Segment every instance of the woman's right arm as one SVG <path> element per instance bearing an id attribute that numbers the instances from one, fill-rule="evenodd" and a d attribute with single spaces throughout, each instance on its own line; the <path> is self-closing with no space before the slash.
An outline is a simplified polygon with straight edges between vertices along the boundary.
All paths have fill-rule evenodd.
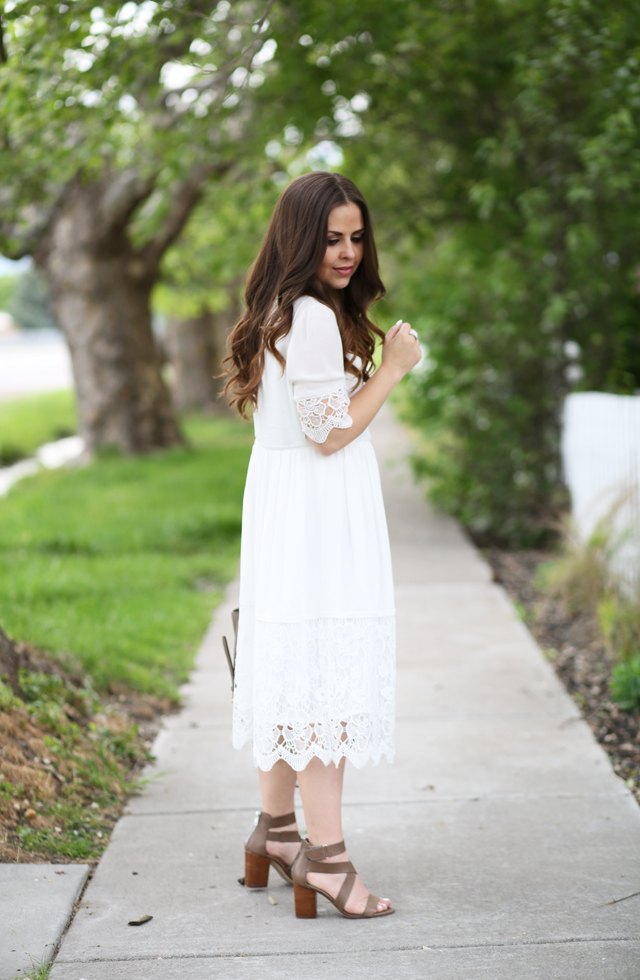
<path id="1" fill-rule="evenodd" d="M 365 384 L 350 400 L 348 414 L 353 423 L 347 428 L 333 428 L 323 443 L 313 443 L 322 455 L 329 456 L 343 448 L 359 436 L 371 422 L 397 384 L 420 360 L 422 355 L 417 337 L 410 333 L 411 327 L 409 323 L 399 323 L 390 329 L 386 336 L 383 347 L 382 361 L 379 367 Z"/>

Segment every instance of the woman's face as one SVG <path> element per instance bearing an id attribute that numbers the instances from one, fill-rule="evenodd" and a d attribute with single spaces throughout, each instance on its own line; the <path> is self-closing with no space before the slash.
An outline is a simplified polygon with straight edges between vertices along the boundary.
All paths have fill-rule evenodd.
<path id="1" fill-rule="evenodd" d="M 346 287 L 361 261 L 363 254 L 364 225 L 360 208 L 355 203 L 351 202 L 332 209 L 329 215 L 327 245 L 325 256 L 316 274 L 323 283 L 335 289 L 342 289 Z"/>

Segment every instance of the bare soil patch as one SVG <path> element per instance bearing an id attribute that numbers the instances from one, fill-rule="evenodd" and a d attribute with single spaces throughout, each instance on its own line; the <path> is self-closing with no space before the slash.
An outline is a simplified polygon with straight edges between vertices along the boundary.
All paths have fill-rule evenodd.
<path id="1" fill-rule="evenodd" d="M 82 674 L 66 668 L 45 654 L 20 642 L 13 645 L 19 656 L 20 684 L 14 697 L 7 686 L 3 687 L 4 702 L 0 708 L 0 863 L 88 863 L 95 867 L 131 794 L 139 789 L 142 769 L 151 759 L 150 749 L 164 714 L 177 708 L 170 699 L 141 694 L 115 683 L 107 693 L 97 694 Z"/>

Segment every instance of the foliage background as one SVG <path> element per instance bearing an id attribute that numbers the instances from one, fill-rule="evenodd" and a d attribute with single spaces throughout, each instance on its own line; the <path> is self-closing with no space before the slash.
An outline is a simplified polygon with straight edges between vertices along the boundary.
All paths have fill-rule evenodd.
<path id="1" fill-rule="evenodd" d="M 252 38 L 250 26 L 267 8 L 255 3 L 92 3 L 58 4 L 60 15 L 51 26 L 44 7 L 13 0 L 5 5 L 11 58 L 2 73 L 4 133 L 18 151 L 2 161 L 14 215 L 44 204 L 78 166 L 89 176 L 107 166 L 157 168 L 157 191 L 134 218 L 132 237 L 149 235 L 167 211 L 172 179 L 207 152 L 233 160 L 229 173 L 209 185 L 184 234 L 165 257 L 153 302 L 157 310 L 176 316 L 233 308 L 277 194 L 286 181 L 309 167 L 339 168 L 361 185 L 374 211 L 388 296 L 377 313 L 384 326 L 402 316 L 418 327 L 427 357 L 405 386 L 402 411 L 423 435 L 414 462 L 434 501 L 457 515 L 480 539 L 514 546 L 539 544 L 551 534 L 565 502 L 558 451 L 563 399 L 575 387 L 631 394 L 640 387 L 638 213 L 640 182 L 640 8 L 631 0 L 508 0 L 413 2 L 281 0 L 271 5 L 245 66 L 237 61 Z M 212 88 L 211 50 L 225 68 Z M 184 83 L 168 83 L 167 65 Z"/>
<path id="2" fill-rule="evenodd" d="M 640 386 L 640 332 L 638 328 L 638 233 L 634 215 L 638 195 L 640 11 L 634 3 L 609 4 L 582 0 L 382 5 L 367 1 L 356 5 L 294 4 L 311 42 L 305 45 L 309 99 L 326 115 L 315 132 L 345 145 L 344 170 L 364 187 L 383 230 L 382 251 L 394 309 L 417 325 L 429 354 L 424 370 L 410 379 L 404 414 L 422 429 L 428 447 L 415 462 L 418 472 L 428 476 L 431 498 L 460 517 L 482 539 L 513 545 L 537 545 L 549 535 L 566 500 L 561 481 L 559 442 L 563 397 L 576 387 L 630 394 Z M 311 129 L 297 109 L 300 87 L 290 85 L 300 61 L 290 46 L 283 50 L 279 95 L 305 136 Z M 358 114 L 353 108 L 365 98 L 368 109 Z"/>

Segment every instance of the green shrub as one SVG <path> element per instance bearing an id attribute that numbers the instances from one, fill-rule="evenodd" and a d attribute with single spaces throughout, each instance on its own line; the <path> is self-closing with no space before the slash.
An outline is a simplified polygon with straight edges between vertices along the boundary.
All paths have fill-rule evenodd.
<path id="1" fill-rule="evenodd" d="M 15 278 L 15 287 L 11 294 L 8 310 L 20 328 L 25 330 L 38 329 L 56 329 L 57 325 L 52 315 L 48 290 L 44 275 L 36 268 L 32 267 Z"/>
<path id="2" fill-rule="evenodd" d="M 569 611 L 574 615 L 584 611 L 597 614 L 600 630 L 609 649 L 619 662 L 613 669 L 610 684 L 611 696 L 626 711 L 640 711 L 640 593 L 631 590 L 615 570 L 615 559 L 627 535 L 616 528 L 615 517 L 624 498 L 620 499 L 598 524 L 588 540 L 583 542 L 572 525 L 566 523 L 561 557 L 542 566 L 539 571 L 537 584 L 546 593 L 565 602 Z"/>
<path id="3" fill-rule="evenodd" d="M 0 679 L 0 710 L 7 710 L 11 708 L 20 706 L 21 702 L 13 693 L 10 687 Z"/>
<path id="4" fill-rule="evenodd" d="M 566 501 L 560 486 L 559 409 L 563 388 L 563 357 L 557 341 L 557 324 L 562 312 L 547 301 L 543 287 L 547 278 L 542 271 L 534 279 L 524 274 L 523 267 L 506 252 L 487 254 L 469 238 L 459 241 L 453 236 L 437 245 L 419 270 L 407 272 L 405 287 L 410 307 L 426 310 L 411 319 L 428 351 L 421 367 L 408 378 L 404 417 L 424 434 L 428 450 L 415 454 L 414 465 L 417 475 L 426 478 L 430 500 L 457 516 L 479 539 L 504 545 L 535 546 L 550 538 L 552 527 Z"/>
<path id="5" fill-rule="evenodd" d="M 640 711 L 640 653 L 636 653 L 633 657 L 618 664 L 613 670 L 610 688 L 613 699 L 626 711 Z"/>
<path id="6" fill-rule="evenodd" d="M 616 548 L 611 519 L 608 515 L 597 526 L 587 541 L 582 541 L 575 527 L 569 522 L 565 522 L 560 557 L 541 566 L 538 572 L 537 585 L 546 593 L 565 602 L 572 614 L 584 609 L 595 610 L 606 594 L 611 600 L 614 594 L 611 568 L 611 561 Z"/>
<path id="7" fill-rule="evenodd" d="M 10 312 L 14 297 L 16 293 L 19 283 L 22 274 L 11 274 L 0 276 L 0 311 L 6 312 Z"/>
<path id="8" fill-rule="evenodd" d="M 598 617 L 601 630 L 610 649 L 623 661 L 631 661 L 638 652 L 640 644 L 640 596 L 630 595 L 619 591 L 605 595 L 598 606 Z"/>

